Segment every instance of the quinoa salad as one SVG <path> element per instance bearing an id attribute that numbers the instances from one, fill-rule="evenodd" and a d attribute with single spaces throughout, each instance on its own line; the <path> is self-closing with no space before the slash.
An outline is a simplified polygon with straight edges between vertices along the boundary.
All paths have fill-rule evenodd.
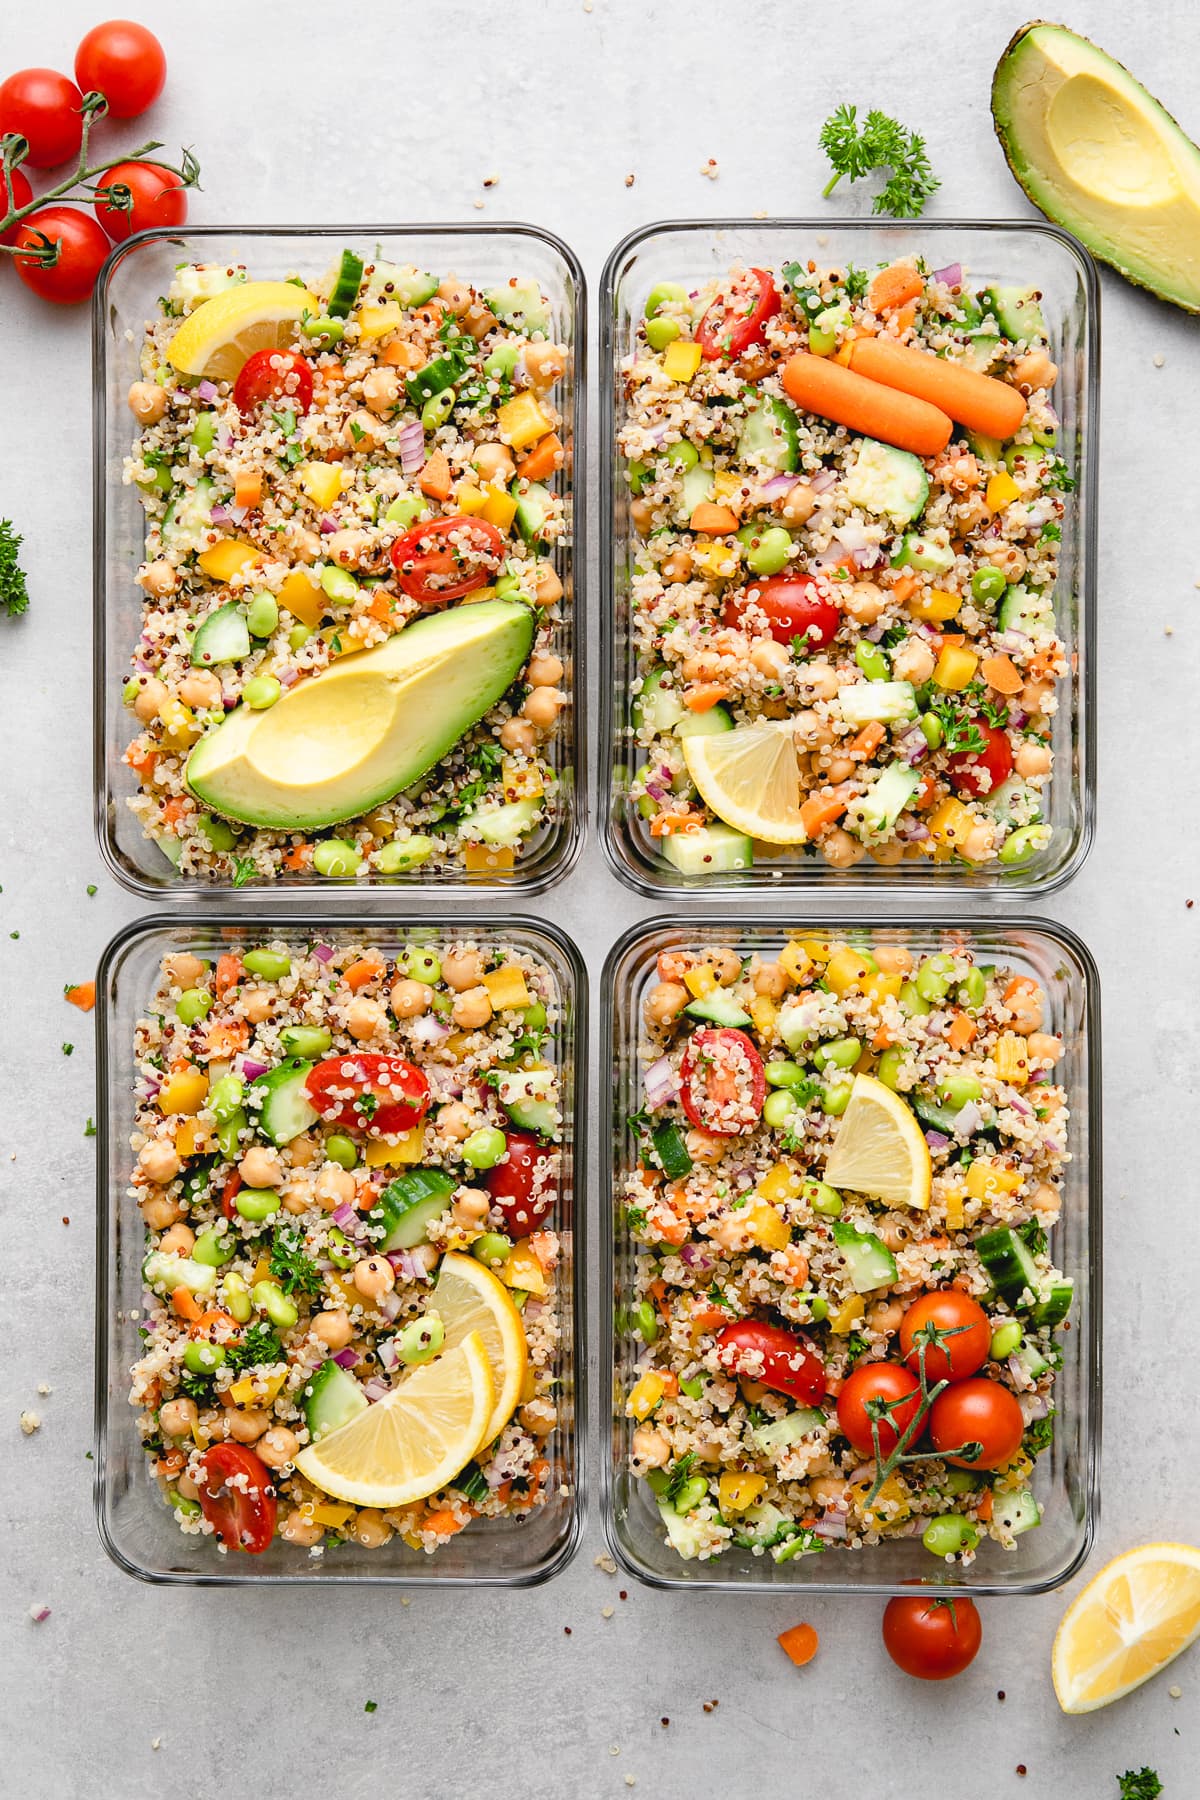
<path id="1" fill-rule="evenodd" d="M 941 950 L 915 954 L 892 943 L 793 937 L 772 957 L 727 946 L 663 951 L 642 1002 L 641 1105 L 629 1123 L 636 1150 L 621 1181 L 619 1231 L 629 1248 L 617 1326 L 634 1363 L 624 1385 L 628 1467 L 656 1508 L 665 1540 L 685 1559 L 712 1559 L 733 1550 L 782 1563 L 800 1556 L 915 1537 L 949 1565 L 968 1566 L 986 1538 L 1008 1550 L 1042 1519 L 1032 1480 L 1037 1459 L 1053 1441 L 1059 1331 L 1070 1330 L 1074 1283 L 1055 1264 L 1053 1241 L 1068 1146 L 1069 1098 L 1054 1076 L 1064 1045 L 1049 1028 L 1047 996 L 1028 974 L 979 961 L 950 933 Z"/>
<path id="2" fill-rule="evenodd" d="M 944 863 L 965 870 L 1025 863 L 1049 842 L 1046 807 L 1058 686 L 1071 672 L 1053 601 L 1064 512 L 1075 480 L 1062 456 L 1047 327 L 1037 289 L 977 285 L 956 264 L 933 272 L 919 256 L 872 271 L 797 261 L 775 270 L 738 266 L 696 290 L 665 282 L 652 289 L 621 372 L 623 399 L 618 428 L 634 536 L 629 586 L 628 803 L 665 860 L 690 877 L 748 868 L 758 859 L 817 857 L 830 867 Z"/>
<path id="3" fill-rule="evenodd" d="M 143 830 L 185 876 L 236 886 L 281 878 L 388 879 L 418 868 L 461 874 L 509 873 L 560 813 L 566 642 L 560 564 L 568 535 L 569 444 L 555 399 L 570 353 L 552 338 L 552 312 L 536 281 L 517 277 L 491 288 L 345 251 L 320 280 L 253 280 L 243 265 L 181 264 L 146 331 L 128 403 L 138 431 L 123 471 L 145 508 L 142 627 L 123 692 L 132 730 L 123 758 L 139 785 L 129 803 Z M 213 734 L 245 714 L 292 706 L 298 694 L 367 654 L 407 641 L 406 626 L 450 614 L 469 631 L 469 610 L 486 599 L 529 622 L 514 665 L 462 711 L 462 728 L 426 742 L 456 712 L 437 686 L 414 692 L 360 798 L 316 771 L 285 812 L 224 797 L 199 776 Z M 338 717 L 323 721 L 336 760 Z M 347 720 L 369 709 L 343 700 Z"/>
<path id="4" fill-rule="evenodd" d="M 139 1355 L 129 1389 L 152 1476 L 183 1534 L 211 1536 L 213 1554 L 265 1552 L 277 1539 L 314 1558 L 349 1542 L 374 1550 L 395 1537 L 430 1554 L 477 1518 L 520 1520 L 542 1505 L 555 1481 L 559 1372 L 559 1074 L 552 1058 L 558 1015 L 557 981 L 529 953 L 464 937 L 384 951 L 371 944 L 270 941 L 209 959 L 186 952 L 165 957 L 158 986 L 135 1032 L 137 1110 L 130 1182 L 146 1228 Z"/>

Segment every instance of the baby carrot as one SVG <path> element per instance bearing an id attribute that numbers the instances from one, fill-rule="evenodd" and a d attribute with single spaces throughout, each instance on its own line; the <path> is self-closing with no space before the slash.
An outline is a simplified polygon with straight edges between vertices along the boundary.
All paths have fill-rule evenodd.
<path id="1" fill-rule="evenodd" d="M 1001 440 L 1010 439 L 1023 424 L 1027 403 L 1016 389 L 1005 383 L 922 350 L 900 345 L 884 337 L 855 341 L 850 360 L 850 371 L 935 406 L 972 431 Z"/>
<path id="2" fill-rule="evenodd" d="M 868 303 L 873 311 L 879 313 L 891 311 L 919 298 L 923 292 L 924 284 L 922 278 L 914 267 L 898 264 L 883 269 L 873 277 L 867 292 Z"/>
<path id="3" fill-rule="evenodd" d="M 953 428 L 950 417 L 937 407 L 821 357 L 802 353 L 793 356 L 783 367 L 782 380 L 787 394 L 798 406 L 847 427 L 922 456 L 936 455 L 948 444 Z M 856 340 L 852 361 L 856 362 L 861 347 Z M 877 340 L 863 340 L 864 347 Z"/>

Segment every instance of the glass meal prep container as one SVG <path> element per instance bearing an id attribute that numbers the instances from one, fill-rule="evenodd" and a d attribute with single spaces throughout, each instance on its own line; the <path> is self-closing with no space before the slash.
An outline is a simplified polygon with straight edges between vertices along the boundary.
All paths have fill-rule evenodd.
<path id="1" fill-rule="evenodd" d="M 601 1457 L 602 1518 L 613 1553 L 628 1572 L 652 1586 L 736 1591 L 886 1594 L 920 1586 L 946 1594 L 1035 1593 L 1058 1587 L 1078 1570 L 1090 1550 L 1098 1525 L 1100 1432 L 1101 1198 L 1100 1038 L 1098 973 L 1081 940 L 1058 924 L 1035 919 L 992 923 L 959 915 L 840 919 L 827 914 L 769 921 L 760 914 L 748 920 L 681 922 L 661 918 L 635 927 L 614 946 L 603 975 L 602 1056 L 611 1045 L 612 1081 L 604 1083 L 600 1142 L 612 1145 L 610 1178 L 602 1192 L 597 1228 L 601 1242 L 601 1379 L 612 1383 L 611 1441 Z M 777 1561 L 732 1544 L 716 1557 L 683 1559 L 667 1541 L 653 1492 L 630 1468 L 633 1433 L 639 1422 L 626 1411 L 644 1345 L 629 1323 L 639 1248 L 624 1223 L 623 1183 L 636 1162 L 636 1139 L 626 1120 L 645 1103 L 642 1005 L 658 978 L 660 952 L 702 952 L 720 946 L 773 961 L 790 937 L 814 937 L 901 947 L 917 955 L 956 946 L 983 964 L 997 963 L 1036 980 L 1046 996 L 1045 1032 L 1060 1034 L 1065 1049 L 1054 1076 L 1066 1091 L 1070 1120 L 1060 1219 L 1050 1233 L 1049 1250 L 1056 1267 L 1075 1281 L 1068 1330 L 1060 1328 L 1056 1340 L 1064 1358 L 1051 1395 L 1056 1412 L 1053 1443 L 1037 1457 L 1031 1484 L 1042 1513 L 1041 1524 L 1016 1537 L 1011 1551 L 985 1536 L 968 1568 L 933 1556 L 916 1536 Z"/>
<path id="2" fill-rule="evenodd" d="M 1014 899 L 1054 890 L 1075 875 L 1089 849 L 1093 826 L 1095 771 L 1094 739 L 1097 426 L 1099 370 L 1099 283 L 1088 252 L 1066 233 L 1045 223 L 909 222 L 732 219 L 652 224 L 630 235 L 611 253 L 601 283 L 600 508 L 600 585 L 603 606 L 600 740 L 597 811 L 609 860 L 620 880 L 647 896 L 675 893 L 700 901 L 816 886 L 868 895 L 891 883 L 909 893 L 982 894 Z M 665 858 L 629 792 L 638 759 L 631 719 L 638 659 L 629 620 L 637 537 L 631 525 L 629 471 L 617 437 L 627 413 L 621 366 L 634 349 L 648 294 L 660 283 L 677 283 L 694 290 L 739 264 L 778 270 L 789 261 L 814 259 L 820 266 L 874 267 L 910 254 L 923 256 L 930 269 L 961 263 L 971 285 L 1017 284 L 1039 288 L 1059 377 L 1051 398 L 1060 422 L 1056 449 L 1076 487 L 1067 494 L 1053 602 L 1058 635 L 1065 644 L 1069 673 L 1058 682 L 1052 737 L 1054 771 L 1042 800 L 1042 820 L 1050 828 L 1047 841 L 1018 865 L 938 863 L 927 857 L 884 867 L 868 857 L 848 869 L 835 869 L 804 849 L 756 844 L 752 867 L 707 875 L 683 874 Z"/>
<path id="3" fill-rule="evenodd" d="M 345 879 L 286 869 L 251 884 L 256 895 L 294 901 L 339 887 L 357 892 L 428 886 L 474 894 L 540 892 L 567 873 L 582 842 L 586 795 L 582 706 L 586 631 L 575 626 L 582 593 L 584 515 L 586 283 L 575 253 L 553 235 L 526 224 L 190 228 L 174 232 L 145 232 L 114 250 L 97 285 L 93 311 L 94 752 L 95 820 L 101 852 L 117 881 L 148 899 L 226 896 L 240 884 L 227 877 L 215 880 L 181 874 L 126 804 L 139 787 L 122 758 L 137 723 L 121 700 L 140 635 L 145 597 L 133 579 L 145 555 L 145 519 L 138 488 L 123 481 L 123 464 L 140 429 L 126 402 L 130 384 L 141 377 L 139 359 L 146 321 L 157 316 L 157 298 L 169 290 L 177 265 L 190 262 L 242 264 L 250 280 L 314 279 L 329 269 L 342 249 L 458 276 L 481 288 L 524 276 L 536 280 L 551 309 L 550 339 L 568 347 L 567 369 L 553 391 L 566 453 L 564 467 L 551 480 L 566 502 L 566 530 L 550 555 L 563 586 L 555 648 L 566 669 L 560 684 L 568 699 L 542 749 L 558 781 L 556 811 L 527 836 L 511 870 L 425 869 Z"/>
<path id="4" fill-rule="evenodd" d="M 583 1172 L 585 1168 L 587 985 L 582 961 L 571 940 L 551 926 L 513 917 L 353 921 L 341 916 L 298 922 L 231 917 L 219 923 L 195 916 L 135 922 L 117 935 L 104 952 L 97 981 L 98 1131 L 95 1417 L 95 1507 L 101 1542 L 119 1568 L 150 1583 L 207 1585 L 276 1584 L 534 1585 L 561 1571 L 576 1550 L 585 1517 L 580 1435 L 586 1415 Z M 561 1178 L 550 1223 L 562 1242 L 557 1288 L 560 1335 L 554 1367 L 558 1420 L 543 1452 L 550 1464 L 545 1503 L 520 1517 L 478 1518 L 427 1556 L 395 1534 L 383 1548 L 368 1549 L 348 1540 L 317 1558 L 277 1537 L 263 1554 L 221 1553 L 210 1535 L 184 1535 L 154 1478 L 129 1399 L 131 1367 L 142 1353 L 138 1322 L 144 1294 L 145 1227 L 129 1180 L 135 1160 L 128 1141 L 135 1122 L 134 1029 L 155 991 L 163 956 L 187 951 L 205 960 L 278 939 L 299 954 L 313 944 L 369 944 L 391 957 L 403 946 L 434 946 L 459 934 L 484 947 L 501 944 L 529 954 L 547 971 L 559 1012 L 543 1055 L 561 1070 Z"/>

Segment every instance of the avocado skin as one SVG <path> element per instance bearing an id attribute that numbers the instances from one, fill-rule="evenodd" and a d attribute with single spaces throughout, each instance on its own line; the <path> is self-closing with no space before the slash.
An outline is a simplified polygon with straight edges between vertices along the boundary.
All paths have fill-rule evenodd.
<path id="1" fill-rule="evenodd" d="M 1118 70 L 1134 86 L 1145 92 L 1180 135 L 1200 151 L 1167 108 L 1120 62 L 1083 34 L 1054 21 L 1034 19 L 1021 26 L 1008 42 L 997 63 L 993 78 L 990 101 L 993 126 L 1011 174 L 1032 204 L 1055 224 L 1075 235 L 1096 259 L 1108 265 L 1125 280 L 1165 302 L 1193 314 L 1200 313 L 1200 293 L 1193 302 L 1173 293 L 1166 293 L 1150 279 L 1117 260 L 1110 254 L 1095 248 L 1079 225 L 1049 212 L 1032 191 L 1018 161 L 1019 151 L 1011 142 L 1007 127 L 1001 120 L 1001 88 L 1007 64 L 1024 39 L 1037 28 L 1063 32 L 1088 45 L 1098 56 Z"/>

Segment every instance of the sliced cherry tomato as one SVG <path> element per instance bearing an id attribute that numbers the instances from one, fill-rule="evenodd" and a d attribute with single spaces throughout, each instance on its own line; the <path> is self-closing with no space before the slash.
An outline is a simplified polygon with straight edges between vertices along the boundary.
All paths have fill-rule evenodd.
<path id="1" fill-rule="evenodd" d="M 947 758 L 947 778 L 955 791 L 974 796 L 992 792 L 1011 775 L 1013 767 L 1013 752 L 1007 732 L 976 717 L 971 723 L 985 740 L 985 748 L 979 752 L 962 751 L 954 753 Z M 986 785 L 982 778 L 985 774 L 988 778 Z"/>
<path id="2" fill-rule="evenodd" d="M 25 137 L 29 147 L 26 162 L 33 168 L 52 168 L 77 156 L 82 142 L 82 94 L 73 82 L 57 71 L 40 67 L 23 70 L 8 77 L 0 86 L 0 137 L 10 132 Z"/>
<path id="3" fill-rule="evenodd" d="M 721 1137 L 741 1135 L 753 1130 L 762 1113 L 766 1090 L 763 1060 L 752 1040 L 743 1031 L 731 1028 L 707 1028 L 696 1031 L 685 1046 L 681 1067 L 681 1104 L 693 1126 Z"/>
<path id="4" fill-rule="evenodd" d="M 750 346 L 761 341 L 767 321 L 780 310 L 781 299 L 769 271 L 753 267 L 738 278 L 727 291 L 720 293 L 704 314 L 697 333 L 703 356 L 709 360 L 735 360 Z"/>
<path id="5" fill-rule="evenodd" d="M 802 1405 L 815 1406 L 826 1393 L 825 1367 L 819 1358 L 791 1331 L 763 1321 L 748 1319 L 728 1325 L 717 1334 L 717 1356 L 722 1365 L 737 1374 L 789 1396 Z"/>
<path id="6" fill-rule="evenodd" d="M 920 1345 L 914 1342 L 918 1332 L 930 1324 L 942 1331 L 954 1333 L 943 1344 L 926 1346 L 925 1365 L 927 1379 L 931 1385 L 943 1380 L 958 1382 L 974 1374 L 987 1359 L 990 1351 L 991 1329 L 987 1316 L 976 1300 L 956 1289 L 950 1288 L 924 1295 L 905 1312 L 900 1325 L 900 1346 L 906 1362 L 914 1371 L 919 1369 Z"/>
<path id="7" fill-rule="evenodd" d="M 200 1461 L 198 1486 L 200 1507 L 222 1544 L 228 1549 L 258 1554 L 268 1549 L 275 1532 L 277 1504 L 272 1472 L 253 1451 L 237 1443 L 221 1442 L 208 1449 Z"/>
<path id="8" fill-rule="evenodd" d="M 31 185 L 19 168 L 14 167 L 11 173 L 11 186 L 0 168 L 0 217 L 6 216 L 9 211 L 18 209 L 28 204 L 33 196 Z M 0 236 L 0 244 L 15 244 L 20 227 L 19 224 L 15 224 Z"/>
<path id="9" fill-rule="evenodd" d="M 221 1205 L 223 1216 L 229 1220 L 235 1220 L 238 1216 L 235 1204 L 235 1199 L 243 1184 L 240 1174 L 235 1170 L 229 1175 L 222 1190 Z"/>
<path id="10" fill-rule="evenodd" d="M 262 403 L 278 401 L 301 412 L 310 410 L 313 400 L 313 377 L 310 364 L 302 355 L 286 350 L 276 349 L 256 352 L 249 357 L 237 375 L 234 386 L 234 400 L 243 416 L 250 416 Z"/>
<path id="11" fill-rule="evenodd" d="M 913 1595 L 892 1598 L 885 1609 L 882 1627 L 884 1645 L 891 1659 L 907 1674 L 921 1680 L 945 1680 L 959 1675 L 973 1661 L 981 1645 L 982 1635 L 979 1613 L 971 1599 Z"/>
<path id="12" fill-rule="evenodd" d="M 430 1103 L 430 1086 L 422 1071 L 404 1058 L 364 1052 L 354 1052 L 324 1059 L 311 1070 L 305 1084 L 311 1102 L 326 1123 L 361 1130 L 373 1137 L 391 1137 L 409 1131 L 424 1118 Z"/>
<path id="13" fill-rule="evenodd" d="M 977 1469 L 994 1469 L 1009 1461 L 1020 1447 L 1024 1429 L 1024 1420 L 1019 1403 L 1010 1390 L 987 1378 L 976 1377 L 948 1387 L 934 1402 L 930 1412 L 929 1435 L 934 1448 L 949 1462 L 958 1466 Z M 982 1445 L 982 1453 L 975 1459 L 957 1456 L 951 1453 L 955 1448 L 974 1441 Z"/>
<path id="14" fill-rule="evenodd" d="M 821 592 L 814 578 L 781 575 L 752 583 L 728 596 L 723 613 L 723 623 L 730 628 L 740 628 L 747 610 L 754 606 L 765 615 L 771 635 L 778 642 L 790 646 L 795 638 L 804 638 L 808 648 L 824 648 L 833 640 L 841 623 L 840 610 Z"/>
<path id="15" fill-rule="evenodd" d="M 124 162 L 106 170 L 99 182 L 94 206 L 97 219 L 114 241 L 122 241 L 133 233 L 147 229 L 177 227 L 185 222 L 188 209 L 187 193 L 180 176 L 171 170 L 144 162 Z"/>
<path id="16" fill-rule="evenodd" d="M 899 1365 L 885 1362 L 869 1362 L 853 1370 L 846 1378 L 838 1398 L 837 1411 L 839 1429 L 861 1456 L 875 1455 L 870 1402 L 888 1402 L 891 1410 L 877 1419 L 880 1450 L 885 1457 L 894 1450 L 899 1439 L 921 1408 L 920 1382 L 911 1371 Z"/>
<path id="17" fill-rule="evenodd" d="M 83 92 L 98 91 L 105 95 L 111 117 L 125 119 L 139 115 L 157 99 L 165 84 L 166 64 L 161 42 L 143 25 L 125 20 L 110 20 L 91 29 L 80 42 L 74 61 L 75 77 Z"/>
<path id="18" fill-rule="evenodd" d="M 497 529 L 485 521 L 460 515 L 415 525 L 392 544 L 391 557 L 402 592 L 427 606 L 458 598 L 487 583 L 499 571 L 504 557 L 504 539 Z"/>
<path id="19" fill-rule="evenodd" d="M 510 1131 L 506 1134 L 507 1157 L 488 1171 L 485 1180 L 494 1204 L 503 1215 L 506 1230 L 515 1239 L 525 1237 L 538 1228 L 554 1205 L 557 1189 L 554 1173 L 555 1156 L 530 1133 Z"/>
<path id="20" fill-rule="evenodd" d="M 68 206 L 49 206 L 30 215 L 18 225 L 14 261 L 22 282 L 43 298 L 58 304 L 75 304 L 90 297 L 97 276 L 112 248 L 106 235 L 92 215 Z M 57 260 L 48 265 L 39 258 L 46 239 L 59 246 Z"/>

